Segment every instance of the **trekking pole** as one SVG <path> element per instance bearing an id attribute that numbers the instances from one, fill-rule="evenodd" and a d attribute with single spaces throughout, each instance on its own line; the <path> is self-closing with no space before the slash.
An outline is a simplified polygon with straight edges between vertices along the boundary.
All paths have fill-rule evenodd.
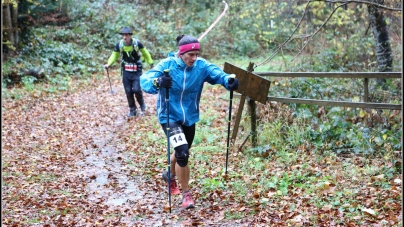
<path id="1" fill-rule="evenodd" d="M 228 157 L 229 151 L 229 146 L 230 142 L 229 137 L 230 139 L 230 133 L 231 117 L 232 107 L 233 91 L 234 90 L 230 89 L 230 96 L 229 113 L 228 127 L 227 144 L 226 160 L 226 164 L 225 173 L 227 176 Z M 235 75 L 231 73 L 228 83 L 232 83 L 234 81 Z"/>
<path id="2" fill-rule="evenodd" d="M 169 204 L 169 211 L 171 214 L 171 189 L 170 191 L 171 176 L 170 167 L 171 163 L 170 158 L 170 134 L 169 115 L 169 88 L 166 88 L 166 99 L 165 99 L 167 111 L 167 126 L 166 130 L 167 136 L 167 148 L 168 166 L 168 186 Z M 169 77 L 169 69 L 165 69 L 167 70 L 164 70 L 164 76 Z"/>
<path id="3" fill-rule="evenodd" d="M 109 75 L 109 71 L 107 67 L 106 69 L 108 78 L 109 79 L 110 89 L 111 94 L 113 94 L 113 92 L 111 82 Z"/>

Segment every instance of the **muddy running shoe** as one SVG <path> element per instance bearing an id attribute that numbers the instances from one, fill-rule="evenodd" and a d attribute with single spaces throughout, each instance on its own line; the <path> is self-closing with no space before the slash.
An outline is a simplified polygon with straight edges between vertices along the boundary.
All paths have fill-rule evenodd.
<path id="1" fill-rule="evenodd" d="M 178 187 L 175 179 L 175 175 L 171 175 L 170 184 L 170 193 L 173 194 L 180 194 L 180 191 Z M 163 180 L 167 183 L 168 183 L 168 171 L 164 171 L 162 175 Z"/>
<path id="2" fill-rule="evenodd" d="M 183 193 L 182 203 L 182 207 L 185 209 L 193 208 L 195 207 L 194 205 L 194 201 L 193 201 L 191 193 L 190 194 L 189 190 Z"/>
<path id="3" fill-rule="evenodd" d="M 143 105 L 140 105 L 142 113 L 143 112 L 145 112 L 147 108 L 146 104 L 142 104 Z"/>
<path id="4" fill-rule="evenodd" d="M 132 107 L 127 115 L 127 117 L 133 117 L 137 115 L 137 113 L 136 109 L 132 109 Z"/>

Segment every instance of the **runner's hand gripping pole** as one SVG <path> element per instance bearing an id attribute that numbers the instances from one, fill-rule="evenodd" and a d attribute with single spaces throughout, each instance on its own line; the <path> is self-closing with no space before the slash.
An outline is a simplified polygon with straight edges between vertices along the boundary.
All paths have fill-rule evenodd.
<path id="1" fill-rule="evenodd" d="M 166 87 L 166 100 L 165 98 L 167 113 L 167 123 L 166 127 L 167 137 L 167 149 L 168 167 L 168 187 L 169 205 L 169 211 L 171 214 L 171 192 L 170 188 L 171 182 L 171 174 L 170 169 L 171 165 L 170 156 L 170 131 L 169 112 L 169 87 Z M 169 72 L 171 70 L 167 69 L 165 70 L 164 71 L 164 76 L 166 77 L 170 77 Z"/>
<path id="2" fill-rule="evenodd" d="M 225 173 L 227 175 L 228 157 L 229 151 L 230 137 L 230 133 L 231 117 L 232 107 L 233 91 L 234 90 L 230 89 L 230 96 L 229 113 L 228 127 L 227 144 L 226 160 L 226 164 Z M 236 78 L 235 74 L 231 74 L 228 83 L 229 81 L 229 84 L 233 83 L 235 76 Z"/>

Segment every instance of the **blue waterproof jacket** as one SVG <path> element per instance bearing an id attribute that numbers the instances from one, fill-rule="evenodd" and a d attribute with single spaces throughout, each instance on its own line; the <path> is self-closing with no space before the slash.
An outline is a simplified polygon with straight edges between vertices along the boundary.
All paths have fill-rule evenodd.
<path id="1" fill-rule="evenodd" d="M 167 55 L 167 57 L 174 57 L 179 53 L 177 52 L 169 52 Z"/>
<path id="2" fill-rule="evenodd" d="M 166 91 L 165 87 L 160 89 L 153 84 L 153 82 L 156 78 L 164 76 L 164 69 L 170 69 L 169 75 L 172 77 L 172 86 L 169 90 L 169 110 L 170 122 L 175 122 L 189 127 L 199 121 L 199 104 L 204 82 L 207 82 L 213 85 L 216 84 L 220 84 L 228 90 L 228 80 L 230 76 L 217 66 L 209 62 L 202 58 L 198 57 L 192 67 L 188 66 L 178 57 L 169 57 L 159 62 L 154 68 L 143 74 L 140 78 L 141 87 L 144 92 L 152 94 L 159 94 L 157 102 L 157 114 L 160 124 L 167 124 Z"/>

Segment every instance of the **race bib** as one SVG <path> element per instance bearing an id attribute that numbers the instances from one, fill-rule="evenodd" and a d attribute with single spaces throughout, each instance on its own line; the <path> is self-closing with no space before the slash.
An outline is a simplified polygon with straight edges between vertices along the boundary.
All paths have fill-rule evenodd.
<path id="1" fill-rule="evenodd" d="M 125 69 L 125 71 L 129 71 L 134 72 L 132 71 L 137 71 L 137 64 L 126 63 L 124 67 Z"/>
<path id="2" fill-rule="evenodd" d="M 177 147 L 181 145 L 188 144 L 186 140 L 185 135 L 184 133 L 177 133 L 179 134 L 171 135 L 170 138 L 170 143 L 172 144 L 173 148 Z"/>

